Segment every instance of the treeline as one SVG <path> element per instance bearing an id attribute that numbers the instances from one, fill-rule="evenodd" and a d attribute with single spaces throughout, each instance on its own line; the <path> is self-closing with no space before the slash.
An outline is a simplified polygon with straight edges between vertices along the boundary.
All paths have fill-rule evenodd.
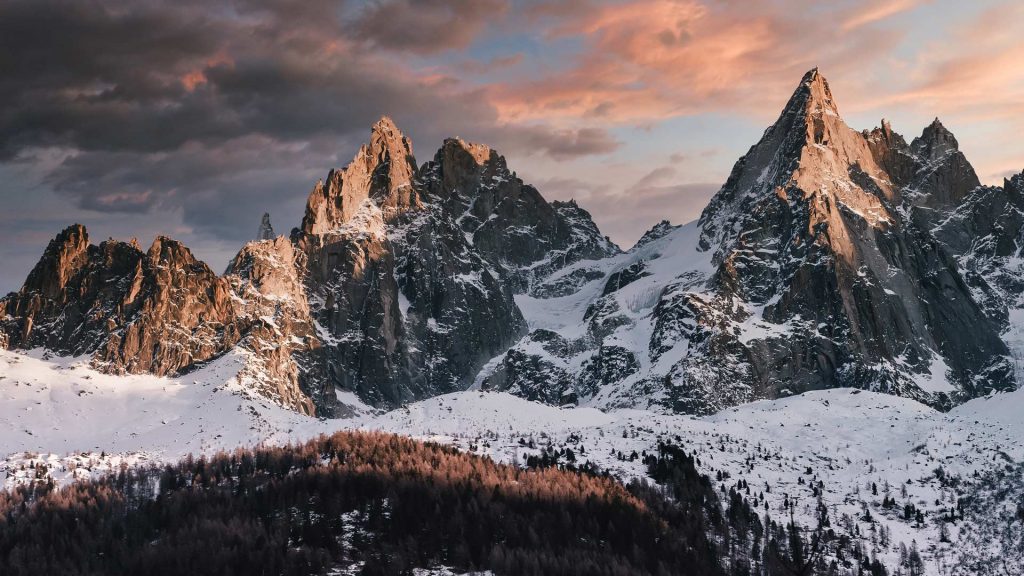
<path id="1" fill-rule="evenodd" d="M 383 433 L 343 432 L 293 447 L 260 448 L 183 461 L 163 468 L 128 469 L 101 481 L 76 483 L 59 490 L 44 482 L 0 493 L 0 574 L 104 575 L 109 574 L 183 575 L 321 575 L 336 567 L 359 566 L 365 575 L 409 574 L 414 567 L 448 566 L 461 570 L 487 570 L 509 575 L 675 575 L 786 574 L 791 566 L 729 561 L 729 555 L 742 548 L 747 559 L 757 531 L 757 513 L 740 499 L 721 509 L 714 485 L 699 474 L 685 453 L 666 448 L 647 462 L 660 487 L 635 483 L 627 488 L 606 475 L 552 465 L 524 470 L 438 445 Z M 784 545 L 774 551 L 780 559 L 791 560 L 791 549 Z M 742 547 L 732 543 L 745 534 Z"/>

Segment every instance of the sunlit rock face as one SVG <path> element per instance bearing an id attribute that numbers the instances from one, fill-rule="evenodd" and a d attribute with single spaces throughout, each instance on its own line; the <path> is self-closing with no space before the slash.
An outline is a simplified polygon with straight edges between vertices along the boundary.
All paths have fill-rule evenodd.
<path id="1" fill-rule="evenodd" d="M 305 264 L 304 255 L 296 250 L 289 240 L 284 236 L 247 243 L 231 261 L 225 275 L 233 291 L 235 304 L 246 328 L 240 347 L 245 353 L 245 361 L 238 375 L 239 381 L 259 394 L 289 408 L 306 414 L 329 415 L 345 413 L 343 407 L 338 405 L 333 388 L 325 376 L 323 366 L 323 347 L 312 319 L 303 283 Z"/>
<path id="2" fill-rule="evenodd" d="M 110 241 L 91 247 L 83 227 L 71 227 L 55 239 L 21 291 L 3 300 L 3 346 L 28 348 L 42 345 L 62 354 L 92 354 L 95 363 L 112 372 L 182 373 L 233 349 L 245 356 L 238 379 L 263 396 L 303 413 L 328 415 L 345 413 L 337 392 L 353 392 L 362 402 L 384 407 L 468 387 L 481 367 L 524 335 L 527 326 L 513 298 L 536 278 L 582 258 L 601 258 L 619 250 L 600 234 L 587 213 L 572 203 L 550 204 L 508 170 L 504 159 L 488 147 L 449 138 L 431 161 L 418 168 L 410 141 L 387 117 L 372 126 L 369 140 L 346 167 L 333 170 L 309 195 L 303 220 L 288 238 L 275 236 L 268 214 L 263 216 L 255 240 L 244 247 L 219 277 L 176 241 L 159 237 L 147 253 L 130 243 Z"/>
<path id="3" fill-rule="evenodd" d="M 176 374 L 220 354 L 238 343 L 241 333 L 229 283 L 193 257 L 188 249 L 174 240 L 159 236 L 145 253 L 133 242 L 106 241 L 97 246 L 90 244 L 85 227 L 74 224 L 52 240 L 20 291 L 0 300 L 0 311 L 10 346 L 20 348 L 45 347 L 62 354 L 91 354 L 95 363 L 106 371 L 116 373 L 147 372 L 159 375 Z"/>

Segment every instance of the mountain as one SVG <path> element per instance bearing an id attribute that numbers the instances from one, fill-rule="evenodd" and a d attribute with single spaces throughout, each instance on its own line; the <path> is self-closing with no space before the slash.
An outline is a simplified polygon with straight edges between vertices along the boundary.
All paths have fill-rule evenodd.
<path id="1" fill-rule="evenodd" d="M 348 167 L 332 170 L 309 194 L 304 219 L 288 238 L 274 236 L 268 215 L 264 215 L 255 241 L 246 244 L 220 277 L 179 243 L 161 236 L 145 254 L 135 244 L 112 241 L 90 246 L 84 226 L 73 226 L 54 239 L 20 291 L 0 300 L 0 344 L 14 348 L 45 347 L 59 354 L 89 354 L 105 372 L 168 375 L 188 372 L 229 351 L 238 350 L 248 358 L 237 379 L 270 400 L 305 413 L 336 417 L 350 412 L 352 402 L 388 407 L 468 387 L 482 366 L 523 336 L 527 327 L 512 294 L 529 290 L 537 279 L 577 260 L 618 254 L 619 249 L 599 233 L 589 214 L 574 203 L 550 203 L 513 173 L 495 150 L 458 139 L 447 139 L 432 161 L 418 168 L 410 143 L 389 118 L 382 118 Z"/>
<path id="2" fill-rule="evenodd" d="M 1010 295 L 1020 295 L 1019 286 L 1000 275 L 1001 262 L 978 271 L 993 259 L 977 246 L 966 261 L 963 256 L 978 233 L 992 237 L 987 222 L 1014 198 L 1014 187 L 982 188 L 951 133 L 936 120 L 908 145 L 886 122 L 873 131 L 856 132 L 843 123 L 825 78 L 814 69 L 804 77 L 777 120 L 737 163 L 698 221 L 676 229 L 659 223 L 629 253 L 595 262 L 583 262 L 556 272 L 532 293 L 539 298 L 519 301 L 535 329 L 479 378 L 480 385 L 551 403 L 578 402 L 599 407 L 656 406 L 682 412 L 708 413 L 743 402 L 789 395 L 815 389 L 852 386 L 892 393 L 946 408 L 967 398 L 1016 387 L 1009 349 L 1002 338 Z M 1019 212 L 1001 216 L 1002 258 L 1018 253 L 1015 242 L 1021 231 Z"/>
<path id="3" fill-rule="evenodd" d="M 884 119 L 880 128 L 858 132 L 844 124 L 825 78 L 815 69 L 806 74 L 776 121 L 735 165 L 698 220 L 682 226 L 659 222 L 625 253 L 601 234 L 588 213 L 574 202 L 550 202 L 510 170 L 504 157 L 487 146 L 449 137 L 426 163 L 418 165 L 410 141 L 387 116 L 372 126 L 370 137 L 347 166 L 333 170 L 309 192 L 303 221 L 286 237 L 276 237 L 265 214 L 257 235 L 218 276 L 179 243 L 161 236 L 146 253 L 135 244 L 109 240 L 92 246 L 83 226 L 69 227 L 52 242 L 20 291 L 0 300 L 0 344 L 13 348 L 44 347 L 60 354 L 87 355 L 107 373 L 179 374 L 235 349 L 247 359 L 237 379 L 270 400 L 307 414 L 347 415 L 359 402 L 383 408 L 473 387 L 504 391 L 551 404 L 650 408 L 702 415 L 751 400 L 777 398 L 823 388 L 856 387 L 905 396 L 945 409 L 973 397 L 1016 387 L 1016 359 L 1024 348 L 1024 329 L 1016 328 L 1024 302 L 1024 270 L 1020 265 L 1024 175 L 1008 179 L 1002 187 L 982 186 L 953 135 L 937 118 L 908 144 Z"/>
<path id="4" fill-rule="evenodd" d="M 229 283 L 198 261 L 184 245 L 165 237 L 158 237 L 144 253 L 136 242 L 105 241 L 98 245 L 90 244 L 86 228 L 77 224 L 62 231 L 48 246 L 42 258 L 29 275 L 20 291 L 0 300 L 0 315 L 10 346 L 20 348 L 45 347 L 57 353 L 71 355 L 92 354 L 94 361 L 112 373 L 147 372 L 159 375 L 171 374 L 219 355 L 239 342 L 241 319 L 232 303 Z"/>
<path id="5" fill-rule="evenodd" d="M 91 355 L 93 364 L 110 374 L 143 373 L 170 375 L 186 372 L 235 348 L 245 352 L 249 359 L 237 377 L 284 406 L 309 414 L 315 413 L 314 399 L 324 395 L 299 383 L 310 378 L 291 355 L 293 349 L 314 349 L 318 346 L 297 276 L 292 248 L 287 242 L 271 241 L 249 243 L 232 262 L 228 275 L 218 276 L 181 244 L 159 236 L 145 253 L 136 243 L 108 240 L 93 246 L 84 227 L 76 224 L 63 231 L 50 244 L 20 291 L 0 300 L 0 315 L 9 346 L 17 348 L 44 347 L 61 355 Z"/>

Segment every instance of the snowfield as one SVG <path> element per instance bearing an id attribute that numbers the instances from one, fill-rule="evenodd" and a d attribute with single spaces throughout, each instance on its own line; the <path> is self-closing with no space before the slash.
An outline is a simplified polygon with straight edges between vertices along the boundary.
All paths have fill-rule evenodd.
<path id="1" fill-rule="evenodd" d="M 781 522 L 788 516 L 787 501 L 800 521 L 817 526 L 819 495 L 835 530 L 862 537 L 865 546 L 892 567 L 900 559 L 900 545 L 919 548 L 931 574 L 974 574 L 969 563 L 987 555 L 1002 561 L 1020 556 L 1021 522 L 1016 506 L 1024 500 L 1024 390 L 973 400 L 945 414 L 909 399 L 850 389 L 819 391 L 773 401 L 759 401 L 700 418 L 628 409 L 604 412 L 593 408 L 558 408 L 531 402 L 508 394 L 470 391 L 440 396 L 382 414 L 365 408 L 359 417 L 324 421 L 296 414 L 247 392 L 235 379 L 242 356 L 233 353 L 181 378 L 105 375 L 90 368 L 86 359 L 50 357 L 43 352 L 0 351 L 0 473 L 8 487 L 41 475 L 62 482 L 102 475 L 123 465 L 155 463 L 261 443 L 283 444 L 349 428 L 384 430 L 449 444 L 516 464 L 547 446 L 571 449 L 577 463 L 592 462 L 626 480 L 645 476 L 639 456 L 662 441 L 679 443 L 699 458 L 699 467 L 717 483 L 730 487 L 742 479 L 769 504 L 762 512 Z M 977 506 L 965 506 L 949 524 L 939 520 L 965 498 Z M 904 517 L 906 503 L 924 512 L 923 524 Z M 891 497 L 898 505 L 886 509 L 881 503 Z"/>

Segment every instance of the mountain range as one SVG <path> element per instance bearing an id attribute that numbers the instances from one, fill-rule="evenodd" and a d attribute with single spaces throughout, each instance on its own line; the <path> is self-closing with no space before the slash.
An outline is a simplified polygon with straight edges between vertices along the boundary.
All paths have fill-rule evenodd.
<path id="1" fill-rule="evenodd" d="M 704 415 L 753 400 L 782 398 L 812 390 L 853 387 L 907 397 L 944 410 L 983 394 L 1016 389 L 1024 292 L 1020 237 L 1024 228 L 1024 172 L 997 186 L 983 186 L 952 135 L 937 119 L 909 142 L 883 121 L 878 129 L 857 131 L 844 124 L 825 78 L 815 69 L 805 75 L 778 118 L 738 162 L 697 221 L 682 225 L 659 222 L 625 252 L 603 235 L 586 210 L 573 202 L 550 202 L 515 174 L 495 149 L 449 137 L 427 163 L 417 163 L 410 140 L 387 118 L 381 118 L 347 167 L 332 170 L 309 192 L 303 221 L 286 236 L 275 236 L 268 216 L 220 275 L 175 240 L 160 236 L 145 250 L 135 242 L 108 240 L 93 245 L 84 226 L 72 225 L 55 236 L 19 291 L 0 299 L 0 348 L 43 348 L 60 355 L 88 355 L 94 367 L 109 374 L 186 374 L 233 350 L 245 358 L 235 379 L 244 387 L 293 411 L 326 417 L 345 416 L 359 403 L 386 408 L 465 389 L 499 390 L 549 404 L 615 408 L 632 407 Z"/>

